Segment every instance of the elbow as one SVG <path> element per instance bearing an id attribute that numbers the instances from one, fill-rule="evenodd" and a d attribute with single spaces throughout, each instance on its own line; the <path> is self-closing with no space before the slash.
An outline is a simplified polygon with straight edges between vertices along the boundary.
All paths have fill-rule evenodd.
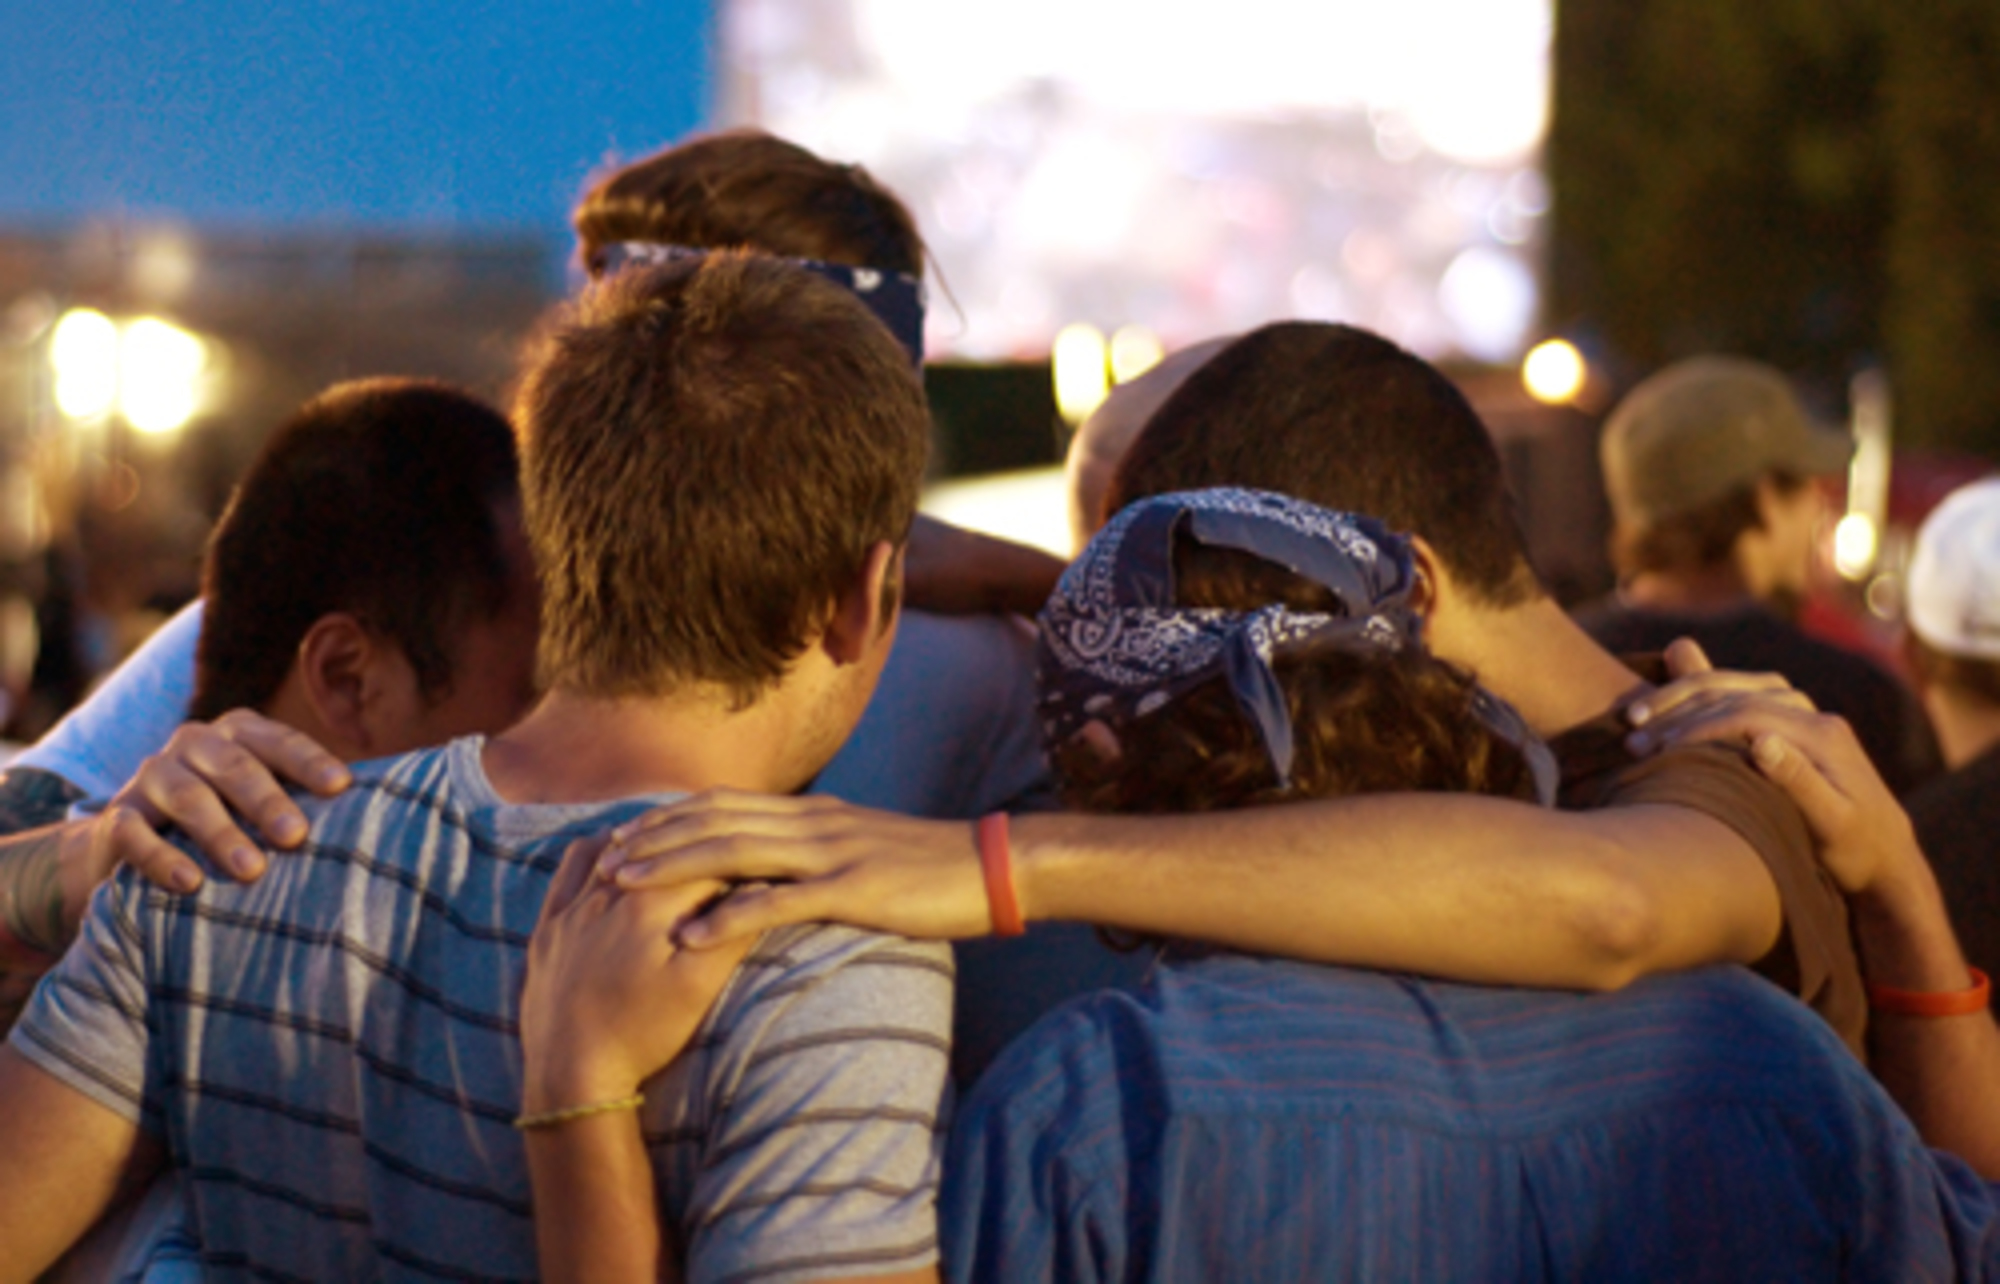
<path id="1" fill-rule="evenodd" d="M 1665 934 L 1663 907 L 1642 880 L 1616 872 L 1599 871 L 1599 876 L 1586 880 L 1571 914 L 1572 926 L 1584 959 L 1583 988 L 1601 992 L 1616 991 L 1659 969 L 1657 961 Z"/>

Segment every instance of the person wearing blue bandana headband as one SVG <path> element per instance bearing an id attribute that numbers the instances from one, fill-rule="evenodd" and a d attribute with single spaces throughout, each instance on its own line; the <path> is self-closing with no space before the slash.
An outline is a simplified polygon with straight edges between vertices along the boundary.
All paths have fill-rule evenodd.
<path id="1" fill-rule="evenodd" d="M 1162 940 L 1154 973 L 1133 993 L 1105 991 L 1062 1005 L 1006 1050 L 963 1102 L 947 1154 L 940 1204 L 947 1278 L 969 1282 L 1450 1279 L 1966 1278 L 1996 1257 L 1995 1198 L 1953 1159 L 1926 1152 L 1869 1076 L 1807 1010 L 1738 967 L 1656 977 L 1605 997 L 1468 985 L 1277 959 L 1186 940 Z M 1412 790 L 1549 798 L 1554 762 L 1513 710 L 1422 647 L 1411 543 L 1372 521 L 1261 491 L 1226 488 L 1152 496 L 1125 507 L 1071 566 L 1042 616 L 1038 659 L 1045 733 L 1072 807 L 1151 814 L 1279 806 L 1305 799 Z M 1259 877 L 1260 851 L 1240 854 L 1243 877 Z"/>

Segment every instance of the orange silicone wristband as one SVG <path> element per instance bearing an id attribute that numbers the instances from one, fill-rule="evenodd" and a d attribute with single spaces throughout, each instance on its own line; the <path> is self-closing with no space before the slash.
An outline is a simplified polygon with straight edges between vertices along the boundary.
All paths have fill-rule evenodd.
<path id="1" fill-rule="evenodd" d="M 1972 1014 L 1989 1008 L 1991 996 L 1991 984 L 1987 974 L 1975 967 L 1968 967 L 1974 985 L 1962 991 L 1932 992 L 1907 991 L 1869 983 L 1866 988 L 1870 1006 L 1877 1011 L 1919 1017 L 1941 1017 Z"/>
<path id="2" fill-rule="evenodd" d="M 996 812 L 982 818 L 977 825 L 977 841 L 994 934 L 1005 937 L 1023 935 L 1025 927 L 1013 879 L 1007 814 Z"/>

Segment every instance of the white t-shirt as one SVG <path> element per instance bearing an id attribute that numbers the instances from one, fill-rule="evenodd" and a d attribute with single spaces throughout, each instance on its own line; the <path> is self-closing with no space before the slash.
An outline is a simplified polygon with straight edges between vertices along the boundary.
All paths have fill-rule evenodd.
<path id="1" fill-rule="evenodd" d="M 107 799 L 129 780 L 144 759 L 160 749 L 186 717 L 194 686 L 195 650 L 201 627 L 202 605 L 198 599 L 177 613 L 43 737 L 13 759 L 9 766 L 35 768 L 62 777 L 92 799 Z"/>

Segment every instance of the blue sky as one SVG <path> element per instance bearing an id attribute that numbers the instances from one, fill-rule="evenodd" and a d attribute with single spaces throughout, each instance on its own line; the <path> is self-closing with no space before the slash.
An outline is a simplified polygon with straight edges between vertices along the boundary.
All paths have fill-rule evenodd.
<path id="1" fill-rule="evenodd" d="M 609 157 L 641 154 L 702 124 L 711 99 L 710 0 L 437 0 L 400 3 L 377 0 L 7 0 L 0 24 L 0 223 L 44 223 L 101 215 L 171 216 L 206 224 L 365 224 L 385 227 L 558 229 L 584 177 Z"/>

